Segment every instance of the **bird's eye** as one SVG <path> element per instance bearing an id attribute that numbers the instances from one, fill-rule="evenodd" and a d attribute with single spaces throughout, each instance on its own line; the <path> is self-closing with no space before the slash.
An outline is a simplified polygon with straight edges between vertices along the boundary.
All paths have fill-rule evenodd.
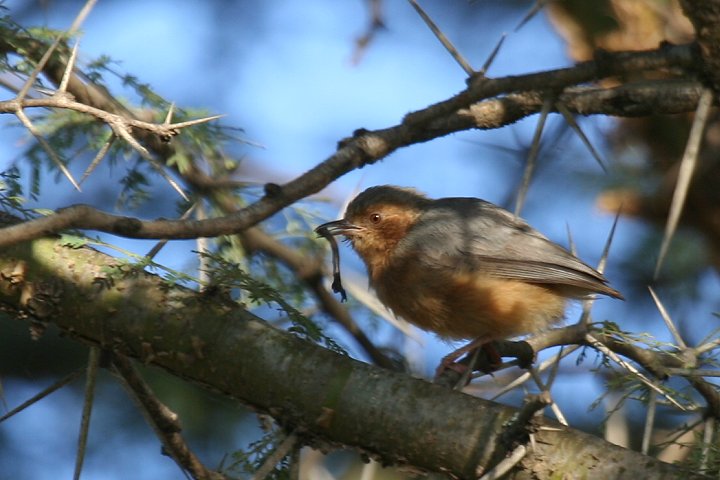
<path id="1" fill-rule="evenodd" d="M 382 216 L 378 213 L 372 213 L 369 218 L 370 218 L 370 221 L 375 224 L 379 223 L 382 219 Z"/>

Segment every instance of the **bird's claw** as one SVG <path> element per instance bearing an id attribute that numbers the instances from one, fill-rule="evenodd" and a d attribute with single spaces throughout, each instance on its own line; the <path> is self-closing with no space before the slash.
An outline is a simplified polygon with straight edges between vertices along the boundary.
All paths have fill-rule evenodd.
<path id="1" fill-rule="evenodd" d="M 468 369 L 467 365 L 450 360 L 448 363 L 444 359 L 436 369 L 434 378 L 434 382 L 440 379 L 448 369 L 456 372 L 462 375 L 466 373 Z"/>

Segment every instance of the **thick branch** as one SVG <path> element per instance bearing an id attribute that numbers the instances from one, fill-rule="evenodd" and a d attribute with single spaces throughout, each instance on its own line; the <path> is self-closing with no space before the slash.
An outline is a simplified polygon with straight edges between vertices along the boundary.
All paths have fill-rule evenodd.
<path id="1" fill-rule="evenodd" d="M 635 72 L 643 72 L 676 68 L 691 70 L 698 66 L 697 54 L 691 45 L 677 46 L 668 45 L 655 50 L 640 52 L 599 52 L 595 60 L 580 63 L 572 67 L 522 75 L 493 78 L 482 76 L 471 79 L 469 88 L 450 99 L 410 114 L 406 118 L 407 123 L 424 123 L 440 116 L 446 115 L 482 100 L 501 95 L 525 91 L 551 91 L 560 92 L 569 87 L 609 77 Z"/>
<path id="2" fill-rule="evenodd" d="M 501 445 L 503 426 L 515 415 L 515 410 L 385 370 L 381 370 L 318 347 L 267 325 L 225 298 L 169 286 L 155 276 L 134 272 L 123 275 L 113 259 L 87 248 L 73 249 L 60 246 L 55 240 L 44 239 L 3 251 L 0 260 L 0 305 L 22 318 L 32 314 L 36 320 L 52 322 L 71 336 L 163 368 L 179 376 L 235 398 L 259 410 L 269 413 L 290 429 L 303 433 L 302 441 L 310 445 L 352 445 L 387 463 L 404 463 L 435 471 L 446 471 L 461 478 L 470 478 L 479 467 L 488 469 L 488 459 Z M 569 429 L 540 429 L 535 436 L 543 462 L 552 463 L 557 471 L 573 472 L 577 475 L 617 478 L 619 474 L 658 478 L 678 478 L 682 473 L 675 467 L 604 442 L 598 438 Z M 541 459 L 532 452 L 525 460 L 526 469 Z M 101 272 L 117 271 L 112 278 Z"/>

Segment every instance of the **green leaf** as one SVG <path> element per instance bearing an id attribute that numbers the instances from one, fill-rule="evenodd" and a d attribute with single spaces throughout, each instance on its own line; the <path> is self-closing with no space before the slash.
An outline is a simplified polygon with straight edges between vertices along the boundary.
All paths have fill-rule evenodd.
<path id="1" fill-rule="evenodd" d="M 63 233 L 60 238 L 59 243 L 63 246 L 75 249 L 81 248 L 87 245 L 88 241 L 87 237 Z"/>

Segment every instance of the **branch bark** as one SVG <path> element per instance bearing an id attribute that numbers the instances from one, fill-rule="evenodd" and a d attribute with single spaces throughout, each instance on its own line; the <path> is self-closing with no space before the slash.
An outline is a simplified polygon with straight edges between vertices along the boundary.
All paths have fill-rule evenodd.
<path id="1" fill-rule="evenodd" d="M 4 250 L 0 255 L 0 307 L 6 322 L 8 317 L 53 323 L 71 337 L 165 369 L 178 376 L 234 398 L 256 410 L 269 413 L 290 431 L 299 432 L 302 443 L 325 448 L 336 446 L 354 447 L 386 463 L 411 465 L 424 470 L 446 472 L 458 478 L 472 478 L 491 467 L 490 459 L 500 457 L 527 440 L 520 435 L 508 440 L 503 426 L 513 423 L 516 410 L 450 390 L 405 375 L 379 369 L 329 351 L 274 328 L 224 297 L 169 285 L 156 276 L 124 267 L 117 260 L 88 248 L 68 248 L 55 239 L 45 238 Z M 565 474 L 607 479 L 635 475 L 639 478 L 701 478 L 676 467 L 609 444 L 596 437 L 545 421 L 534 424 L 535 446 L 514 473 L 531 472 L 537 479 Z"/>

